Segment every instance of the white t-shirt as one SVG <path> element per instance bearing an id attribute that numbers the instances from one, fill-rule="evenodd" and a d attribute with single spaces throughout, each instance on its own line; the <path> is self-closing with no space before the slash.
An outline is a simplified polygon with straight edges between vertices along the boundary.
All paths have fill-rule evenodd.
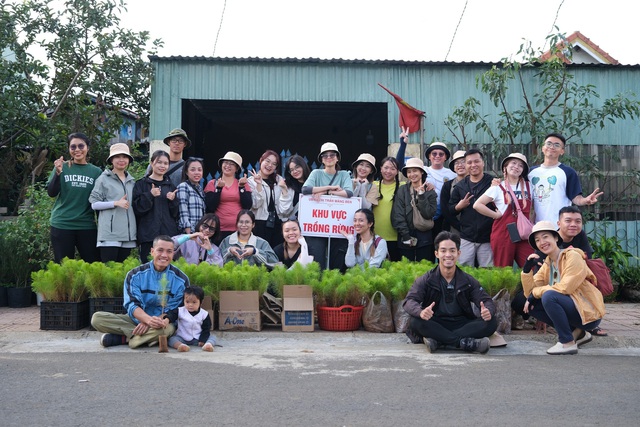
<path id="1" fill-rule="evenodd" d="M 509 206 L 505 201 L 504 193 L 500 186 L 492 186 L 483 194 L 491 198 L 499 212 L 501 212 L 503 215 Z M 511 188 L 518 200 L 523 198 L 522 189 L 519 182 L 517 186 Z M 501 184 L 504 189 L 508 191 L 507 185 L 505 181 L 502 181 Z M 525 195 L 526 193 L 526 183 L 525 185 Z"/>
<path id="2" fill-rule="evenodd" d="M 534 207 L 537 221 L 547 220 L 555 224 L 558 220 L 559 216 L 559 210 L 564 207 L 571 205 L 573 198 L 582 193 L 581 183 L 575 170 L 561 163 L 554 166 L 546 166 L 542 165 L 532 168 L 528 176 L 534 196 Z"/>
<path id="3" fill-rule="evenodd" d="M 453 172 L 448 168 L 444 167 L 441 169 L 433 169 L 430 165 L 427 169 L 427 182 L 431 183 L 435 186 L 435 190 L 437 195 L 437 199 L 438 205 L 440 202 L 440 195 L 444 182 L 455 179 L 457 176 L 457 174 Z"/>

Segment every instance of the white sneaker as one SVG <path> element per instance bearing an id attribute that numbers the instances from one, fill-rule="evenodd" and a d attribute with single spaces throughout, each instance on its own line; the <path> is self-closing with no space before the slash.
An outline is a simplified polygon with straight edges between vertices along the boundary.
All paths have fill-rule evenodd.
<path id="1" fill-rule="evenodd" d="M 573 345 L 565 347 L 562 343 L 558 342 L 555 345 L 547 350 L 547 354 L 553 355 L 576 354 L 578 353 L 578 348 L 577 344 L 574 343 Z"/>
<path id="2" fill-rule="evenodd" d="M 575 340 L 577 346 L 579 347 L 592 341 L 592 336 L 590 332 L 586 331 L 583 337 Z"/>

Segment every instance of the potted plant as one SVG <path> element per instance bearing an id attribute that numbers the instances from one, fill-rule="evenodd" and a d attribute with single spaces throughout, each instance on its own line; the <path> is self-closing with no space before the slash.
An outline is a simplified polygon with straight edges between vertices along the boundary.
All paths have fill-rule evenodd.
<path id="1" fill-rule="evenodd" d="M 88 291 L 85 285 L 85 277 L 89 264 L 81 260 L 70 260 L 65 258 L 61 265 L 50 261 L 45 270 L 36 271 L 32 275 L 32 289 L 36 292 L 41 292 L 45 300 L 41 303 L 40 329 L 47 330 L 78 330 L 90 325 Z"/>

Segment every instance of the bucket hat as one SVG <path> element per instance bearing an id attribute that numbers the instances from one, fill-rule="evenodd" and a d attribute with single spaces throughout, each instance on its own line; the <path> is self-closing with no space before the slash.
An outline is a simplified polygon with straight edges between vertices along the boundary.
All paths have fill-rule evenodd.
<path id="1" fill-rule="evenodd" d="M 321 164 L 322 162 L 322 157 L 321 159 L 322 154 L 328 151 L 334 151 L 337 153 L 338 159 L 339 161 L 341 157 L 341 155 L 338 149 L 337 145 L 331 142 L 325 142 L 321 147 L 320 153 L 318 156 L 318 160 Z"/>
<path id="2" fill-rule="evenodd" d="M 561 237 L 557 230 L 557 226 L 550 221 L 538 221 L 533 227 L 530 235 L 528 239 L 531 247 L 536 250 L 539 250 L 535 242 L 535 235 L 537 232 L 546 231 L 551 232 L 555 237 L 558 242 L 561 238 Z"/>
<path id="3" fill-rule="evenodd" d="M 242 157 L 237 153 L 230 151 L 229 151 L 223 157 L 218 160 L 218 163 L 219 167 L 222 167 L 222 162 L 226 160 L 234 162 L 237 166 L 239 171 L 240 170 L 242 169 Z"/>
<path id="4" fill-rule="evenodd" d="M 412 168 L 418 168 L 422 170 L 424 174 L 427 174 L 426 168 L 423 163 L 419 158 L 410 158 L 402 169 L 402 172 L 405 177 L 407 177 L 407 169 Z"/>
<path id="5" fill-rule="evenodd" d="M 368 153 L 361 153 L 357 160 L 352 163 L 352 168 L 355 169 L 358 164 L 362 161 L 366 161 L 371 164 L 372 168 L 372 173 L 376 174 L 377 170 L 375 165 L 376 161 L 376 160 L 374 156 Z"/>
<path id="6" fill-rule="evenodd" d="M 122 154 L 126 155 L 129 159 L 130 163 L 133 163 L 134 160 L 130 153 L 130 150 L 128 145 L 124 143 L 118 143 L 110 145 L 110 153 L 107 159 L 107 163 L 110 164 L 112 163 L 111 160 L 114 156 Z"/>
<path id="7" fill-rule="evenodd" d="M 526 156 L 520 153 L 511 153 L 513 154 L 509 154 L 502 162 L 501 165 L 501 169 L 504 170 L 505 164 L 511 159 L 516 159 L 521 161 L 525 164 L 524 165 L 523 171 L 521 176 L 526 179 L 528 175 L 529 169 L 529 168 Z"/>
<path id="8" fill-rule="evenodd" d="M 455 172 L 455 168 L 454 165 L 457 159 L 464 158 L 465 156 L 466 151 L 461 150 L 457 150 L 453 155 L 450 162 L 449 163 L 449 168 L 454 172 Z"/>
<path id="9" fill-rule="evenodd" d="M 451 156 L 451 154 L 449 150 L 445 144 L 441 142 L 433 142 L 433 143 L 429 145 L 425 152 L 425 158 L 427 158 L 428 159 L 430 154 L 433 150 L 437 149 L 441 150 L 445 152 L 445 161 L 449 159 Z"/>
<path id="10" fill-rule="evenodd" d="M 184 138 L 186 142 L 185 148 L 189 148 L 191 146 L 191 142 L 187 135 L 187 134 L 184 130 L 179 128 L 174 128 L 176 129 L 171 130 L 167 136 L 163 139 L 163 142 L 167 145 L 169 145 L 169 141 L 170 139 L 178 136 Z"/>

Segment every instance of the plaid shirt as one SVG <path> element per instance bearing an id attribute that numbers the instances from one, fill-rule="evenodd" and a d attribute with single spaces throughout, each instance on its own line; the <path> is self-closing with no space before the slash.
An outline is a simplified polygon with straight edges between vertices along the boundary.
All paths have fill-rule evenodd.
<path id="1" fill-rule="evenodd" d="M 198 231 L 193 229 L 205 213 L 204 192 L 199 184 L 195 185 L 188 182 L 181 182 L 177 188 L 177 196 L 179 200 L 179 229 L 183 232 L 186 228 L 190 228 L 192 233 Z"/>

